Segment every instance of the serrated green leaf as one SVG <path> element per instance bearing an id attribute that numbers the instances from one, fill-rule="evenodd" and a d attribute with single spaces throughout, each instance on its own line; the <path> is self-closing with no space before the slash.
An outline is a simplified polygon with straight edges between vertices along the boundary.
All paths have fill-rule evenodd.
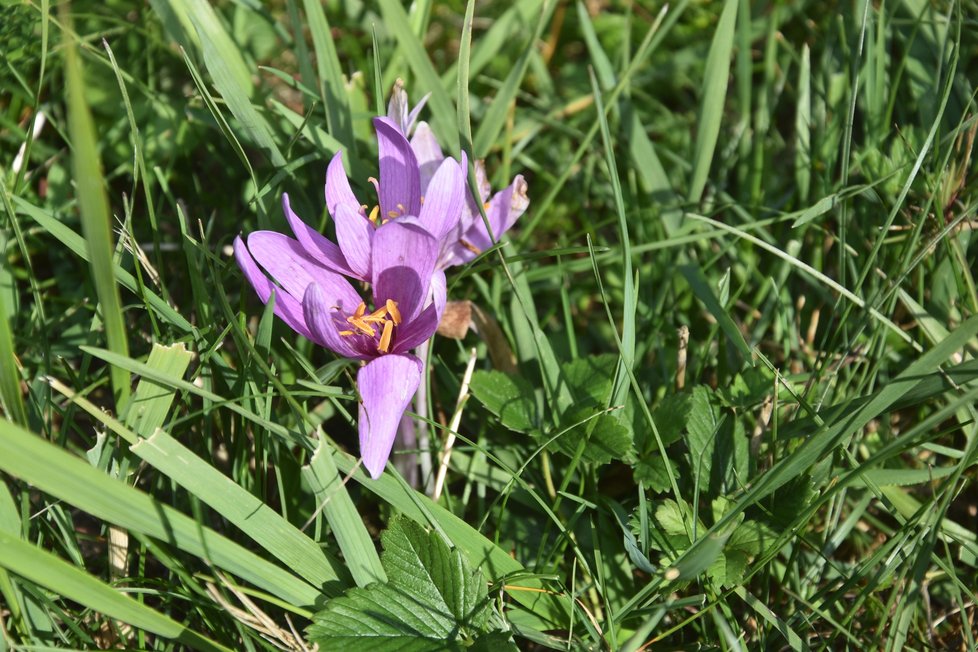
<path id="1" fill-rule="evenodd" d="M 431 605 L 437 605 L 440 611 L 443 607 L 457 623 L 482 628 L 488 615 L 483 603 L 487 593 L 486 583 L 478 571 L 473 571 L 459 549 L 450 549 L 440 536 L 433 532 L 427 532 L 417 523 L 408 519 L 395 519 L 381 537 L 384 548 L 384 565 L 390 576 L 390 584 L 423 598 Z"/>
<path id="2" fill-rule="evenodd" d="M 471 392 L 489 411 L 499 417 L 503 425 L 512 430 L 525 433 L 535 428 L 538 421 L 532 386 L 520 376 L 506 374 L 495 370 L 489 371 L 478 370 L 474 373 L 470 385 Z"/>
<path id="3" fill-rule="evenodd" d="M 584 405 L 568 411 L 563 417 L 558 430 L 567 430 L 553 441 L 550 447 L 571 457 L 575 456 L 582 441 L 586 439 L 587 443 L 582 454 L 582 459 L 599 464 L 604 464 L 617 459 L 629 460 L 634 458 L 632 444 L 632 433 L 630 428 L 620 422 L 616 417 L 609 413 L 595 415 L 595 408 Z M 548 441 L 553 437 L 541 435 L 541 440 Z"/>
<path id="4" fill-rule="evenodd" d="M 658 404 L 653 412 L 653 417 L 663 443 L 666 446 L 680 439 L 685 428 L 692 408 L 689 393 L 669 394 Z"/>
<path id="5" fill-rule="evenodd" d="M 666 499 L 659 504 L 655 511 L 655 519 L 664 532 L 670 536 L 686 536 L 687 529 L 683 512 L 676 501 L 671 499 Z"/>
<path id="6" fill-rule="evenodd" d="M 687 423 L 687 442 L 689 450 L 690 462 L 694 477 L 701 491 L 705 491 L 709 486 L 713 461 L 717 430 L 719 426 L 719 416 L 711 401 L 711 393 L 709 389 L 703 386 L 698 386 L 693 389 L 690 399 L 690 412 Z"/>
<path id="7" fill-rule="evenodd" d="M 569 387 L 577 402 L 589 401 L 594 405 L 604 406 L 610 393 L 616 370 L 618 359 L 618 355 L 608 354 L 577 358 L 561 366 L 562 377 Z"/>
<path id="8" fill-rule="evenodd" d="M 484 633 L 489 614 L 486 583 L 479 571 L 471 568 L 460 550 L 449 548 L 438 533 L 425 531 L 420 525 L 404 517 L 396 517 L 382 536 L 383 552 L 381 562 L 390 580 L 385 584 L 377 583 L 365 589 L 353 589 L 341 597 L 330 601 L 325 609 L 317 614 L 307 632 L 310 639 L 326 649 L 421 650 L 461 650 L 461 641 L 480 633 Z"/>
<path id="9" fill-rule="evenodd" d="M 635 480 L 642 483 L 652 491 L 661 492 L 669 491 L 671 485 L 669 472 L 666 467 L 667 462 L 659 455 L 658 451 L 654 451 L 644 458 L 638 461 L 633 470 Z M 668 460 L 668 465 L 672 467 L 673 478 L 679 473 L 674 461 Z"/>

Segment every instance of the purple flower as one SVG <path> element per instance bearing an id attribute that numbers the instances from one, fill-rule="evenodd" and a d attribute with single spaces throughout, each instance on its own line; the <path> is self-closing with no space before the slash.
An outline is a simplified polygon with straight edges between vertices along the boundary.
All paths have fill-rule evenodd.
<path id="1" fill-rule="evenodd" d="M 380 180 L 371 179 L 377 191 L 378 203 L 370 209 L 355 196 L 343 167 L 341 151 L 335 154 L 327 169 L 325 192 L 327 208 L 335 223 L 337 244 L 333 243 L 310 227 L 292 211 L 286 198 L 284 206 L 287 220 L 306 254 L 327 268 L 350 277 L 366 281 L 372 278 L 372 251 L 377 233 L 391 223 L 409 223 L 418 226 L 435 238 L 435 248 L 457 226 L 465 204 L 466 191 L 464 170 L 467 162 L 444 157 L 433 168 L 423 187 L 419 165 L 411 145 L 393 120 L 382 117 L 373 119 L 378 139 Z"/>
<path id="2" fill-rule="evenodd" d="M 339 152 L 328 165 L 325 194 L 328 209 L 335 222 L 337 243 L 333 243 L 301 220 L 292 210 L 287 193 L 282 199 L 285 215 L 297 239 L 273 231 L 259 231 L 235 240 L 234 249 L 238 264 L 262 301 L 267 302 L 275 291 L 275 313 L 300 335 L 343 356 L 367 362 L 358 371 L 360 449 L 364 466 L 373 479 L 383 474 L 400 420 L 420 384 L 423 364 L 410 351 L 429 339 L 437 329 L 446 300 L 444 274 L 436 268 L 442 239 L 457 226 L 465 200 L 464 168 L 449 157 L 440 162 L 422 192 L 420 172 L 414 152 L 399 128 L 388 117 L 375 120 L 380 156 L 380 181 L 372 180 L 377 190 L 379 204 L 370 210 L 356 199 L 343 168 Z M 369 306 L 346 277 L 370 283 L 371 291 Z"/>
<path id="3" fill-rule="evenodd" d="M 421 379 L 422 363 L 408 352 L 434 335 L 440 320 L 440 307 L 427 301 L 435 262 L 437 240 L 416 224 L 394 222 L 375 232 L 373 241 L 371 267 L 371 309 L 347 279 L 310 258 L 298 241 L 276 232 L 259 231 L 235 240 L 234 249 L 237 262 L 263 302 L 267 302 L 275 291 L 275 313 L 298 333 L 342 356 L 366 361 L 357 374 L 357 383 L 360 396 L 359 419 L 360 450 L 365 468 L 374 479 L 380 476 L 388 459 L 399 420 L 417 389 Z"/>
<path id="4" fill-rule="evenodd" d="M 465 192 L 465 202 L 459 222 L 441 238 L 440 252 L 437 268 L 441 270 L 471 261 L 483 251 L 494 245 L 525 211 L 528 206 L 527 184 L 521 175 L 517 175 L 510 185 L 490 197 L 492 193 L 483 162 L 479 159 L 475 164 L 476 182 L 479 193 L 478 202 L 482 204 L 492 232 L 491 237 L 474 196 L 470 192 Z M 406 138 L 415 130 L 409 143 L 419 166 L 421 187 L 425 194 L 445 159 L 436 137 L 428 124 L 423 121 L 414 124 L 427 99 L 427 95 L 413 109 L 409 108 L 407 95 L 399 79 L 394 88 L 388 108 L 388 118 Z"/>

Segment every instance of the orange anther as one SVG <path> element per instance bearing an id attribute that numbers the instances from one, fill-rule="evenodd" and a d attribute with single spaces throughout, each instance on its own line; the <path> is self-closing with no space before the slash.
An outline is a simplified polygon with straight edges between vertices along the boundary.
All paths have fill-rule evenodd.
<path id="1" fill-rule="evenodd" d="M 354 331 L 350 330 L 341 330 L 343 331 L 339 331 L 339 335 L 344 336 L 351 336 L 355 334 Z"/>
<path id="2" fill-rule="evenodd" d="M 352 317 L 347 319 L 356 329 L 362 333 L 371 336 L 375 336 L 376 332 L 373 327 L 362 319 Z"/>
<path id="3" fill-rule="evenodd" d="M 394 324 L 391 320 L 385 320 L 383 329 L 379 344 L 378 345 L 378 350 L 383 353 L 388 352 L 390 345 Z"/>
<path id="4" fill-rule="evenodd" d="M 392 320 L 395 325 L 399 325 L 402 319 L 396 301 L 387 298 L 386 303 L 386 312 L 390 314 Z"/>
<path id="5" fill-rule="evenodd" d="M 383 322 L 386 317 L 387 313 L 386 308 L 380 308 L 369 315 L 365 317 L 363 317 L 363 321 L 369 323 L 379 323 Z"/>

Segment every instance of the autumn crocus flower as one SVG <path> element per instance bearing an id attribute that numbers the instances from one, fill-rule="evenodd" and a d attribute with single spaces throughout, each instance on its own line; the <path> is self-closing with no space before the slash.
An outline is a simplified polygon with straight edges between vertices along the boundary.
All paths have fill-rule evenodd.
<path id="1" fill-rule="evenodd" d="M 440 252 L 437 268 L 441 270 L 470 261 L 497 242 L 527 209 L 529 202 L 526 183 L 522 175 L 517 175 L 509 185 L 493 195 L 483 162 L 479 159 L 475 164 L 476 185 L 479 193 L 478 199 L 469 192 L 465 192 L 465 201 L 459 222 L 441 237 Z M 439 143 L 430 126 L 425 121 L 417 122 L 417 117 L 427 98 L 423 98 L 415 108 L 410 108 L 406 92 L 401 83 L 396 83 L 388 107 L 388 121 L 399 128 L 403 137 L 411 137 L 410 145 L 418 165 L 422 189 L 425 193 L 446 159 Z M 479 203 L 485 212 L 487 220 L 483 219 Z M 492 233 L 486 227 L 486 220 Z"/>
<path id="2" fill-rule="evenodd" d="M 444 157 L 432 169 L 423 187 L 420 169 L 414 151 L 398 126 L 389 117 L 374 118 L 379 150 L 379 180 L 370 179 L 376 188 L 378 201 L 372 208 L 358 199 L 352 189 L 343 167 L 341 151 L 335 154 L 327 169 L 325 192 L 327 208 L 335 223 L 337 244 L 333 243 L 309 226 L 293 212 L 286 196 L 285 211 L 288 222 L 306 254 L 327 268 L 347 276 L 366 281 L 372 278 L 372 252 L 376 235 L 387 225 L 394 223 L 412 224 L 421 228 L 435 239 L 435 248 L 440 250 L 440 242 L 457 226 L 464 207 L 466 192 L 464 171 L 466 164 L 464 157 L 461 164 L 453 159 Z"/>
<path id="3" fill-rule="evenodd" d="M 369 306 L 346 278 L 309 257 L 298 241 L 278 232 L 259 231 L 235 240 L 234 251 L 238 264 L 262 301 L 267 302 L 275 291 L 274 312 L 295 331 L 342 356 L 367 362 L 358 372 L 360 450 L 364 466 L 373 479 L 381 475 L 387 461 L 399 421 L 420 383 L 423 364 L 409 351 L 434 335 L 440 319 L 440 306 L 427 300 L 437 255 L 436 239 L 416 224 L 394 222 L 376 230 L 372 242 L 370 266 L 371 297 Z"/>

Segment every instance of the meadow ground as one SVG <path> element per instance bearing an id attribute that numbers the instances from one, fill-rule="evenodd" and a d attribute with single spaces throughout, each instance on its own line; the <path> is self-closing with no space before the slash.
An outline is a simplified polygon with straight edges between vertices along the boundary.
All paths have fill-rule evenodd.
<path id="1" fill-rule="evenodd" d="M 800 2 L 610 1 L 226 1 L 22 0 L 0 7 L 0 401 L 0 650 L 41 648 L 417 650 L 442 649 L 977 649 L 978 523 L 978 316 L 975 159 L 978 8 L 974 1 Z M 322 194 L 327 163 L 342 149 L 354 192 L 376 204 L 369 178 L 379 176 L 375 127 L 399 78 L 437 137 L 447 155 L 481 159 L 495 191 L 523 175 L 530 206 L 500 241 L 446 272 L 449 309 L 440 334 L 414 350 L 424 363 L 419 396 L 407 410 L 414 432 L 375 481 L 358 461 L 358 363 L 311 343 L 263 304 L 231 254 L 234 239 L 260 229 L 289 233 L 281 198 L 331 240 L 339 236 Z M 393 375 L 381 394 L 409 393 Z"/>

